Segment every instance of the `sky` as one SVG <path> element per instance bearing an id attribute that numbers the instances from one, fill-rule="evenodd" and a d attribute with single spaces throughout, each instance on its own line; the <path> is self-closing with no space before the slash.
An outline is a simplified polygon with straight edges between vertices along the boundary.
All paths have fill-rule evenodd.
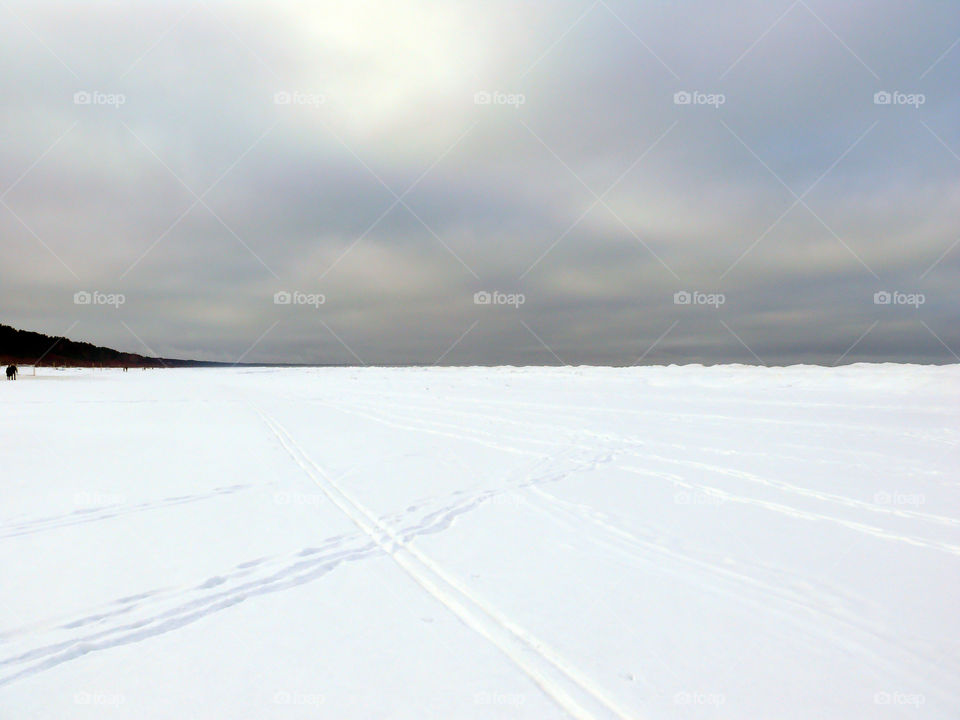
<path id="1" fill-rule="evenodd" d="M 575 364 L 960 362 L 960 15 L 955 2 L 781 0 L 678 2 L 635 0 L 307 2 L 4 2 L 0 3 L 0 323 L 139 353 L 225 362 L 408 364 Z"/>

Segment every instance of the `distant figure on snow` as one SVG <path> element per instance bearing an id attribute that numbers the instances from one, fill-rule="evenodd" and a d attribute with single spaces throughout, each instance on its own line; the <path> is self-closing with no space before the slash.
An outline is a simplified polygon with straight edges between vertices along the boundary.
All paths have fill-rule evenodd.
<path id="1" fill-rule="evenodd" d="M 6 370 L 6 376 L 8 380 L 16 380 L 18 372 L 17 366 L 13 365 L 9 365 Z"/>

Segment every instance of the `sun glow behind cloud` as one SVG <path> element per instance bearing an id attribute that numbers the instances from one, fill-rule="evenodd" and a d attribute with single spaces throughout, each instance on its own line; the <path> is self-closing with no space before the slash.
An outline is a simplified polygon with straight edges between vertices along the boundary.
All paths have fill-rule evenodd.
<path id="1" fill-rule="evenodd" d="M 80 5 L 9 3 L 0 30 L 8 91 L 2 98 L 0 230 L 9 249 L 0 270 L 0 294 L 8 323 L 56 333 L 78 318 L 77 333 L 96 342 L 143 350 L 118 319 L 166 355 L 209 344 L 208 358 L 234 359 L 276 322 L 247 360 L 353 361 L 344 344 L 368 362 L 432 362 L 470 328 L 445 361 L 462 362 L 628 362 L 645 353 L 648 361 L 835 361 L 877 320 L 849 358 L 950 360 L 960 344 L 958 309 L 950 289 L 959 281 L 960 171 L 955 56 L 947 51 L 960 31 L 960 20 L 934 2 L 906 10 L 892 1 L 873 5 L 869 29 L 841 8 L 762 3 L 688 5 L 653 3 L 344 3 Z M 118 314 L 78 311 L 69 300 L 78 289 L 122 290 L 131 299 Z M 328 300 L 319 313 L 274 307 L 270 298 L 282 288 L 324 293 Z M 873 292 L 900 289 L 929 295 L 921 314 L 873 304 Z M 515 312 L 473 306 L 475 291 L 524 292 L 527 302 Z M 728 300 L 717 312 L 673 303 L 677 290 L 724 291 Z M 925 95 L 923 106 L 877 105 L 873 94 L 896 89 Z M 77 91 L 124 96 L 122 105 L 72 102 Z M 677 103 L 677 94 L 724 98 L 723 104 Z"/>

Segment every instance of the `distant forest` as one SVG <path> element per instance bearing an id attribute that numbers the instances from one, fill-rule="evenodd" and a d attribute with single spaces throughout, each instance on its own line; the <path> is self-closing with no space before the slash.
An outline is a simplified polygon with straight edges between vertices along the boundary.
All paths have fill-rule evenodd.
<path id="1" fill-rule="evenodd" d="M 63 337 L 51 336 L 35 332 L 19 330 L 0 323 L 0 363 L 9 364 L 31 365 L 38 363 L 42 366 L 125 367 L 197 367 L 217 364 L 194 361 L 149 357 L 132 353 L 127 353 L 85 342 L 76 342 Z"/>

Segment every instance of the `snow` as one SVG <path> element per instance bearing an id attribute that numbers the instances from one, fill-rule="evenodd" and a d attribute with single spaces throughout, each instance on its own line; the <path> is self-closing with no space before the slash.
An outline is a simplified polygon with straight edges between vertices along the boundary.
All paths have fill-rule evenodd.
<path id="1" fill-rule="evenodd" d="M 892 718 L 957 718 L 960 708 L 960 366 L 856 365 L 843 367 L 435 368 L 190 369 L 141 371 L 25 369 L 19 381 L 0 384 L 0 718 Z"/>

